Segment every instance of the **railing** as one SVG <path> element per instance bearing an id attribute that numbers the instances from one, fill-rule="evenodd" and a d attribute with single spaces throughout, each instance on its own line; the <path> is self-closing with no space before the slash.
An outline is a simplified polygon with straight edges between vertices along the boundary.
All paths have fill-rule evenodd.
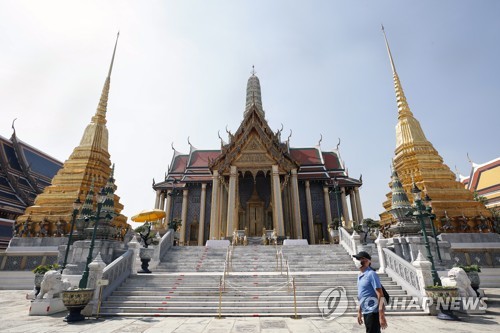
<path id="1" fill-rule="evenodd" d="M 169 229 L 166 234 L 162 237 L 158 246 L 159 248 L 159 260 L 165 256 L 169 248 L 173 246 L 174 238 L 174 230 L 170 229 Z"/>
<path id="2" fill-rule="evenodd" d="M 408 263 L 405 259 L 400 257 L 387 248 L 383 248 L 382 251 L 384 257 L 385 265 L 385 269 L 386 273 L 397 281 L 410 295 L 415 296 L 420 296 L 423 289 L 419 282 L 417 270 L 412 264 Z"/>
<path id="3" fill-rule="evenodd" d="M 102 300 L 106 299 L 123 281 L 130 276 L 135 258 L 134 257 L 134 252 L 131 248 L 122 255 L 116 259 L 103 269 L 103 279 L 109 280 L 109 284 L 104 288 L 102 292 Z"/>
<path id="4" fill-rule="evenodd" d="M 339 227 L 339 233 L 340 243 L 347 252 L 351 255 L 356 254 L 357 252 L 357 246 L 359 242 L 359 235 L 353 233 L 353 235 L 349 234 L 349 232 L 345 229 L 343 227 Z M 355 235 L 357 235 L 357 240 L 355 236 Z"/>

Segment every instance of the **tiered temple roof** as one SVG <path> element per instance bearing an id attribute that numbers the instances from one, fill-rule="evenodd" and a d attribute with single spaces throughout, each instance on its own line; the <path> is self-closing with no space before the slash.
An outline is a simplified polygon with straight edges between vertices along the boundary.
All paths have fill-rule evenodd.
<path id="1" fill-rule="evenodd" d="M 484 197 L 486 200 L 486 207 L 500 209 L 500 157 L 482 164 L 471 163 L 471 171 L 469 177 L 460 176 L 460 181 L 464 184 L 466 188 L 472 192 L 477 192 L 477 195 Z"/>
<path id="2" fill-rule="evenodd" d="M 44 188 L 50 184 L 52 178 L 62 166 L 61 162 L 38 149 L 24 142 L 18 138 L 15 129 L 10 139 L 0 136 L 0 248 L 3 248 L 8 242 L 12 236 L 12 225 L 17 217 L 23 214 L 26 208 L 34 203 L 36 196 L 43 191 Z"/>

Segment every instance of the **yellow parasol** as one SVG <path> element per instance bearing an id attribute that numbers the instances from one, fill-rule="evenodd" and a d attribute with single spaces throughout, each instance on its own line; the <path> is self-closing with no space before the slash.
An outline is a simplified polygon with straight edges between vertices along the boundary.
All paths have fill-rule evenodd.
<path id="1" fill-rule="evenodd" d="M 165 211 L 158 209 L 153 209 L 151 210 L 144 210 L 142 211 L 138 214 L 131 217 L 131 220 L 135 222 L 140 222 L 155 221 L 164 218 L 166 215 Z"/>

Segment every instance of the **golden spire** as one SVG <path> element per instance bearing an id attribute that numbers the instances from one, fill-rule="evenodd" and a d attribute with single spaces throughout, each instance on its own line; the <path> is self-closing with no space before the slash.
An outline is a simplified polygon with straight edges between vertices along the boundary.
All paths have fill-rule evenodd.
<path id="1" fill-rule="evenodd" d="M 398 117 L 399 119 L 403 117 L 409 116 L 413 116 L 408 105 L 400 80 L 395 67 L 393 59 L 385 32 L 384 26 L 382 24 L 382 30 L 384 37 L 390 61 L 393 74 L 393 78 L 395 87 L 399 116 Z"/>
<path id="2" fill-rule="evenodd" d="M 118 31 L 117 35 L 114 48 L 112 57 L 109 69 L 101 95 L 100 99 L 95 116 L 92 118 L 92 122 L 106 124 L 105 114 L 106 116 L 108 98 L 110 86 L 110 79 L 112 71 L 119 35 Z"/>
<path id="3" fill-rule="evenodd" d="M 79 146 L 86 147 L 90 146 L 96 149 L 101 149 L 107 152 L 108 150 L 108 132 L 106 126 L 106 117 L 108 97 L 110 88 L 110 78 L 112 71 L 117 45 L 119 34 L 118 32 L 116 39 L 110 66 L 100 98 L 96 113 L 92 118 L 90 123 L 85 130 Z"/>
<path id="4" fill-rule="evenodd" d="M 428 144 L 428 142 L 418 120 L 413 115 L 409 107 L 398 75 L 395 66 L 383 25 L 382 24 L 382 29 L 392 69 L 398 110 L 398 123 L 396 127 L 396 145 L 397 149 L 406 144 L 412 144 L 419 142 Z"/>

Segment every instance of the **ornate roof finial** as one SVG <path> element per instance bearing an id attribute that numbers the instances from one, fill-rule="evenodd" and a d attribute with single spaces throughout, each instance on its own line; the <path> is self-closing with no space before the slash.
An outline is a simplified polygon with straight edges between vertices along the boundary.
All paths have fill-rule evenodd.
<path id="1" fill-rule="evenodd" d="M 245 115 L 249 112 L 251 108 L 255 106 L 262 115 L 264 114 L 261 97 L 261 90 L 259 78 L 255 74 L 255 70 L 253 65 L 252 67 L 252 74 L 248 80 L 247 84 L 246 105 L 244 115 Z"/>
<path id="2" fill-rule="evenodd" d="M 320 146 L 323 139 L 321 132 L 320 134 L 320 138 L 318 142 L 318 146 Z"/>
<path id="3" fill-rule="evenodd" d="M 12 122 L 12 125 L 11 126 L 13 130 L 13 136 L 17 135 L 16 134 L 16 132 L 14 124 L 17 119 L 16 117 Z"/>
<path id="4" fill-rule="evenodd" d="M 255 70 L 255 66 L 253 64 L 252 67 L 252 71 L 251 72 L 252 76 L 255 76 L 256 72 Z"/>

